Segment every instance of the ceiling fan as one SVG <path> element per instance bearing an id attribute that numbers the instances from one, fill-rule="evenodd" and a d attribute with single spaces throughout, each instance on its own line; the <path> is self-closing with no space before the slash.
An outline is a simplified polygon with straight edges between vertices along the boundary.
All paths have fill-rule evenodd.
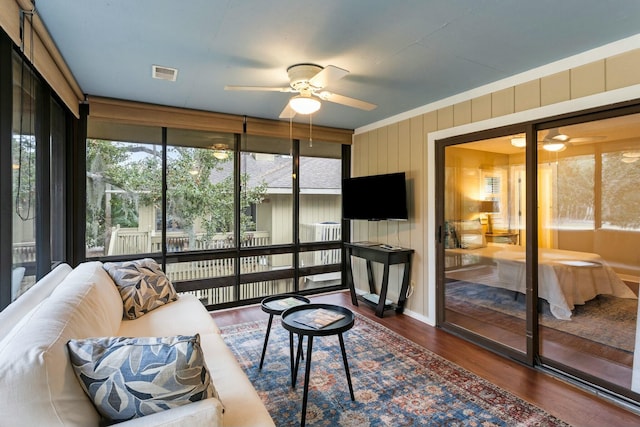
<path id="1" fill-rule="evenodd" d="M 271 91 L 276 92 L 299 93 L 293 96 L 279 115 L 280 118 L 291 118 L 298 114 L 312 114 L 320 108 L 322 100 L 368 111 L 375 109 L 377 105 L 368 102 L 326 91 L 325 87 L 347 75 L 349 71 L 330 65 L 324 67 L 314 64 L 303 63 L 293 65 L 287 68 L 289 80 L 289 86 L 283 87 L 253 86 L 243 86 L 229 85 L 225 86 L 225 90 L 259 91 Z"/>
<path id="2" fill-rule="evenodd" d="M 547 151 L 555 152 L 562 151 L 573 143 L 590 142 L 601 140 L 606 138 L 603 136 L 579 137 L 571 137 L 568 135 L 561 132 L 559 128 L 550 128 L 542 140 L 538 140 L 538 146 Z M 511 138 L 511 144 L 516 147 L 521 148 L 526 147 L 526 141 L 524 136 Z"/>

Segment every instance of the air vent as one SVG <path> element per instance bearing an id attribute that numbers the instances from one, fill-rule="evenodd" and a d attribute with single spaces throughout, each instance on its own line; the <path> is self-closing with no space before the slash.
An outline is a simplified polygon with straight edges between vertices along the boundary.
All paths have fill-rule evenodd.
<path id="1" fill-rule="evenodd" d="M 176 81 L 178 72 L 178 69 L 166 67 L 162 66 L 154 65 L 152 67 L 152 78 L 170 81 Z"/>

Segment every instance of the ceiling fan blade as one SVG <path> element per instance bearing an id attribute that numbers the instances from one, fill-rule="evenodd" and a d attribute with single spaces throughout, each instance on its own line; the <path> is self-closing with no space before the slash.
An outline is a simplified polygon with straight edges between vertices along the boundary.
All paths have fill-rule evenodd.
<path id="1" fill-rule="evenodd" d="M 569 139 L 570 142 L 579 143 L 583 143 L 601 141 L 606 139 L 606 136 L 591 136 L 589 137 L 577 137 L 573 138 L 573 137 Z"/>
<path id="2" fill-rule="evenodd" d="M 317 94 L 321 99 L 340 104 L 368 111 L 370 111 L 378 107 L 377 105 L 364 101 L 325 91 Z"/>
<path id="3" fill-rule="evenodd" d="M 319 72 L 312 77 L 309 81 L 310 85 L 316 88 L 323 88 L 349 74 L 349 71 L 340 68 L 332 65 L 328 65 Z"/>
<path id="4" fill-rule="evenodd" d="M 226 90 L 241 91 L 260 91 L 283 92 L 295 92 L 291 87 L 278 87 L 256 86 L 245 86 L 231 85 L 227 85 L 223 88 Z"/>
<path id="5" fill-rule="evenodd" d="M 289 119 L 293 118 L 296 114 L 296 112 L 291 108 L 289 103 L 287 101 L 287 103 L 282 111 L 279 116 L 279 118 L 284 119 Z"/>

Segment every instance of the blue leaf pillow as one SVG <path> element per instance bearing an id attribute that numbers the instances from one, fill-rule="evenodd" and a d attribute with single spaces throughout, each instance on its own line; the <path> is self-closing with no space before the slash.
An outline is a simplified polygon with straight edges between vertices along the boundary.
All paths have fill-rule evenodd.
<path id="1" fill-rule="evenodd" d="M 218 396 L 205 363 L 200 344 L 200 335 L 189 336 L 134 338 L 116 337 L 94 338 L 71 340 L 67 343 L 72 367 L 84 390 L 93 402 L 98 411 L 107 422 L 118 422 L 140 417 L 208 398 Z"/>
<path id="2" fill-rule="evenodd" d="M 127 319 L 135 319 L 154 309 L 173 301 L 177 300 L 177 294 L 171 282 L 154 260 L 150 258 L 123 262 L 106 262 L 103 267 L 109 274 L 114 281 L 121 295 L 123 302 L 123 317 Z"/>

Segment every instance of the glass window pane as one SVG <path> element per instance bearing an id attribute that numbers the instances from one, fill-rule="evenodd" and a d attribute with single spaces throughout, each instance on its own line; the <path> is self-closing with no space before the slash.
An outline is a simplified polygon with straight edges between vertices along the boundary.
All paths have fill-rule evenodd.
<path id="1" fill-rule="evenodd" d="M 170 280 L 174 282 L 182 281 L 197 280 L 220 277 L 233 276 L 235 271 L 235 260 L 232 258 L 222 258 L 220 259 L 215 259 L 194 261 L 169 263 L 166 266 L 166 273 Z"/>
<path id="2" fill-rule="evenodd" d="M 234 135 L 190 130 L 167 129 L 167 209 L 166 216 L 167 252 L 191 250 L 220 249 L 235 247 L 234 235 L 235 225 L 235 215 L 234 154 L 235 146 Z M 162 209 L 156 209 L 156 219 L 155 230 L 162 232 Z"/>
<path id="3" fill-rule="evenodd" d="M 149 253 L 160 251 L 161 235 L 155 231 L 155 209 L 162 204 L 162 159 L 161 128 L 116 124 L 89 120 L 87 144 L 87 200 L 86 239 L 87 257 Z"/>
<path id="4" fill-rule="evenodd" d="M 255 232 L 266 233 L 269 237 L 267 244 L 284 244 L 293 242 L 293 199 L 292 195 L 293 183 L 293 159 L 291 153 L 291 140 L 245 135 L 241 153 L 241 228 L 243 246 L 252 246 L 259 242 L 246 238 Z"/>
<path id="5" fill-rule="evenodd" d="M 13 234 L 12 238 L 13 258 L 12 285 L 12 300 L 18 297 L 35 282 L 36 245 L 45 243 L 36 241 L 36 139 L 35 135 L 36 127 L 36 96 L 40 82 L 18 55 L 14 53 L 13 66 L 13 94 L 12 153 L 13 185 L 12 203 L 13 219 Z"/>
<path id="6" fill-rule="evenodd" d="M 65 151 L 66 141 L 66 114 L 62 107 L 56 102 L 51 100 L 51 157 L 50 161 L 51 181 L 51 254 L 53 262 L 66 261 L 66 249 L 67 245 L 66 234 L 66 217 L 67 219 L 66 206 L 67 196 L 65 191 L 66 179 L 67 157 Z"/>
<path id="7" fill-rule="evenodd" d="M 300 176 L 300 226 L 299 233 L 301 242 L 335 241 L 341 240 L 341 194 L 342 166 L 340 144 L 319 142 L 314 141 L 312 146 L 301 143 L 301 154 L 299 166 Z"/>
<path id="8" fill-rule="evenodd" d="M 262 298 L 267 296 L 285 293 L 289 293 L 293 292 L 293 281 L 292 277 L 287 279 L 283 279 L 262 281 L 243 284 L 240 285 L 240 299 L 243 300 L 255 298 Z"/>
<path id="9" fill-rule="evenodd" d="M 524 273 L 526 265 L 524 242 L 525 182 L 525 159 L 524 148 L 514 146 L 510 140 L 521 136 L 511 135 L 493 139 L 477 141 L 445 147 L 444 195 L 444 236 L 445 266 L 444 279 L 445 321 L 524 353 L 526 349 L 526 290 Z"/>
<path id="10" fill-rule="evenodd" d="M 640 223 L 638 216 L 640 177 L 640 115 L 625 116 L 539 131 L 538 172 L 538 202 L 539 206 L 538 277 L 540 340 L 540 353 L 551 361 L 563 364 L 606 383 L 640 392 L 640 375 L 636 375 L 639 362 L 636 339 L 640 261 L 637 256 L 640 239 Z M 548 145 L 556 141 L 563 142 L 557 151 L 548 151 Z"/>

